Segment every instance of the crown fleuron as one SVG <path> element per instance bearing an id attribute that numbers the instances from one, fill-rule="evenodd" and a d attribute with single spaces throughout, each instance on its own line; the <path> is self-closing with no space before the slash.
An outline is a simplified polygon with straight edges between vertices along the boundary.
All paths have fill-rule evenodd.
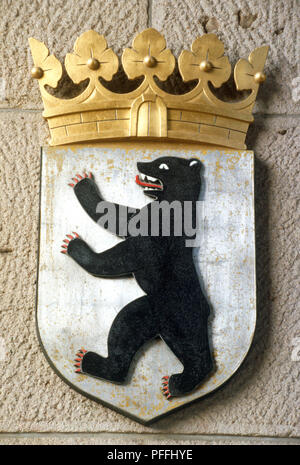
<path id="1" fill-rule="evenodd" d="M 57 145 L 88 141 L 136 138 L 188 141 L 210 144 L 239 149 L 245 149 L 245 139 L 249 124 L 253 121 L 252 112 L 259 86 L 266 79 L 263 70 L 268 51 L 268 45 L 257 48 L 251 53 L 248 60 L 240 59 L 236 64 L 234 70 L 234 80 L 238 90 L 251 90 L 250 95 L 239 102 L 229 103 L 218 99 L 213 92 L 210 85 L 218 88 L 230 78 L 231 66 L 228 59 L 224 54 L 224 46 L 215 34 L 207 34 L 197 38 L 192 44 L 191 51 L 183 50 L 178 59 L 178 68 L 184 82 L 197 81 L 194 88 L 185 94 L 177 95 L 167 93 L 158 86 L 154 78 L 164 81 L 173 73 L 175 66 L 175 58 L 167 46 L 164 38 L 156 29 L 149 28 L 137 35 L 133 41 L 132 48 L 126 48 L 122 55 L 122 64 L 128 79 L 144 78 L 141 84 L 134 90 L 128 93 L 116 93 L 109 90 L 101 84 L 99 78 L 111 81 L 119 66 L 118 58 L 112 49 L 108 48 L 105 38 L 94 31 L 87 31 L 76 40 L 73 53 L 66 54 L 65 63 L 66 71 L 74 83 L 78 84 L 89 78 L 88 85 L 79 96 L 71 99 L 60 99 L 52 95 L 45 89 L 46 85 L 55 88 L 62 75 L 62 65 L 54 55 L 50 55 L 45 44 L 33 38 L 29 39 L 34 65 L 31 71 L 32 77 L 38 80 L 45 109 L 43 116 L 48 120 L 51 136 L 50 145 Z"/>

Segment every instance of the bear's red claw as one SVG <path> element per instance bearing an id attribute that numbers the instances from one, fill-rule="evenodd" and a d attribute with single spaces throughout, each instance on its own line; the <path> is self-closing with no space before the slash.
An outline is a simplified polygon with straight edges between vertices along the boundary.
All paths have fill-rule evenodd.
<path id="1" fill-rule="evenodd" d="M 73 232 L 74 236 L 69 234 L 68 234 L 65 236 L 69 239 L 63 239 L 63 244 L 61 244 L 61 249 L 62 247 L 61 253 L 67 254 L 68 245 L 70 242 L 70 241 L 75 239 L 76 238 L 80 238 L 80 237 L 77 232 Z"/>
<path id="2" fill-rule="evenodd" d="M 75 370 L 75 372 L 81 374 L 83 373 L 81 369 L 82 360 L 84 356 L 87 351 L 85 349 L 81 348 L 81 349 L 77 351 L 75 361 L 76 363 L 74 365 L 75 367 L 79 367 L 79 368 Z"/>
<path id="3" fill-rule="evenodd" d="M 169 389 L 169 376 L 165 376 L 163 377 L 162 378 L 163 382 L 162 383 L 162 392 L 164 396 L 168 399 L 170 399 L 172 396 Z"/>
<path id="4" fill-rule="evenodd" d="M 87 174 L 85 171 L 82 175 L 78 173 L 72 179 L 73 182 L 67 184 L 71 187 L 74 188 L 76 184 L 85 178 L 89 178 L 91 179 L 93 178 L 92 173 Z"/>

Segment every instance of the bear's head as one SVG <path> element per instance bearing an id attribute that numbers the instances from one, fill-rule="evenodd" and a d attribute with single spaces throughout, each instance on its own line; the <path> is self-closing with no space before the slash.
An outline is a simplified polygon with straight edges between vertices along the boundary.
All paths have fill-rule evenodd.
<path id="1" fill-rule="evenodd" d="M 162 157 L 150 162 L 141 162 L 137 163 L 137 167 L 140 173 L 136 178 L 136 183 L 143 187 L 145 194 L 160 201 L 165 200 L 171 201 L 175 200 L 184 201 L 188 200 L 193 201 L 197 201 L 200 193 L 201 183 L 200 173 L 201 167 L 201 163 L 197 158 L 188 159 L 176 157 Z"/>

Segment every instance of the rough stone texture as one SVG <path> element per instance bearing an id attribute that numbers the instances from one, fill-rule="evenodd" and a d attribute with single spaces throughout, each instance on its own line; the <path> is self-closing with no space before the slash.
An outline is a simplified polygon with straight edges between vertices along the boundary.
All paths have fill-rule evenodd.
<path id="1" fill-rule="evenodd" d="M 256 109 L 265 113 L 296 113 L 299 103 L 292 101 L 293 79 L 300 75 L 299 66 L 299 33 L 297 36 L 297 25 L 299 30 L 300 3 L 295 0 L 250 0 L 205 1 L 191 0 L 177 0 L 175 9 L 173 0 L 152 0 L 152 26 L 159 30 L 165 35 L 168 47 L 178 56 L 182 49 L 189 49 L 192 42 L 196 37 L 207 32 L 215 32 L 225 45 L 225 52 L 233 66 L 239 58 L 247 58 L 249 54 L 254 48 L 264 45 L 270 45 L 266 66 L 267 80 L 260 91 Z M 229 97 L 233 96 L 232 87 L 224 85 Z"/>
<path id="2" fill-rule="evenodd" d="M 0 445 L 110 445 L 114 446 L 123 445 L 156 445 L 163 446 L 182 445 L 186 446 L 203 445 L 277 445 L 300 445 L 300 439 L 292 438 L 241 437 L 207 436 L 163 435 L 143 434 L 100 434 L 96 435 L 90 434 L 66 434 L 58 435 L 54 433 L 45 435 L 41 434 L 34 434 L 4 435 L 0 436 Z"/>
<path id="3" fill-rule="evenodd" d="M 0 5 L 0 28 L 2 35 L 5 39 L 0 41 L 0 48 L 1 66 L 0 75 L 4 81 L 5 89 L 5 95 L 0 96 L 0 107 L 43 108 L 39 88 L 36 81 L 30 77 L 30 70 L 33 64 L 28 42 L 28 37 L 34 37 L 45 42 L 51 53 L 56 55 L 62 64 L 66 54 L 73 51 L 74 42 L 80 34 L 90 29 L 95 30 L 106 37 L 108 44 L 119 56 L 124 48 L 130 45 L 134 36 L 140 31 L 147 27 L 147 9 L 148 5 L 146 0 L 76 0 L 76 3 L 72 0 L 34 0 L 29 2 L 25 0 L 20 0 L 16 2 L 9 0 L 1 0 Z M 69 79 L 64 79 L 64 93 L 68 97 L 74 96 L 76 92 Z"/>
<path id="4" fill-rule="evenodd" d="M 299 376 L 300 362 L 291 360 L 296 337 L 300 337 L 298 311 L 299 293 L 297 289 L 299 270 L 297 223 L 299 219 L 299 115 L 287 116 L 299 112 L 291 97 L 290 80 L 296 76 L 296 1 L 213 1 L 180 0 L 174 8 L 174 2 L 159 0 L 148 3 L 144 1 L 49 1 L 15 2 L 2 0 L 0 8 L 0 27 L 6 39 L 0 43 L 1 67 L 6 86 L 6 97 L 0 104 L 0 167 L 1 171 L 0 198 L 1 219 L 0 232 L 0 341 L 0 432 L 63 432 L 156 433 L 160 441 L 188 441 L 202 443 L 201 434 L 254 435 L 281 437 L 299 437 Z M 257 117 L 248 134 L 248 146 L 256 153 L 256 187 L 258 322 L 253 346 L 248 357 L 236 375 L 220 390 L 211 396 L 147 428 L 136 423 L 75 393 L 55 375 L 42 354 L 36 337 L 34 315 L 38 233 L 39 147 L 46 142 L 48 130 L 41 116 L 42 105 L 37 84 L 26 77 L 31 61 L 26 38 L 31 35 L 44 40 L 60 59 L 70 50 L 78 34 L 92 27 L 106 35 L 111 46 L 118 52 L 130 43 L 135 33 L 147 27 L 147 7 L 152 14 L 148 21 L 165 33 L 169 45 L 177 53 L 199 33 L 216 31 L 224 41 L 231 60 L 245 55 L 256 46 L 270 42 L 271 52 L 267 67 L 270 78 L 261 90 L 257 110 L 262 113 L 287 113 L 286 117 Z M 0 443 L 69 443 L 75 439 L 70 436 L 2 436 Z M 83 438 L 98 443 L 128 443 L 132 440 L 141 443 L 145 437 L 120 436 Z M 215 437 L 215 443 L 226 443 L 227 439 Z M 189 434 L 188 438 L 175 437 L 171 434 Z M 228 438 L 241 444 L 245 438 Z"/>

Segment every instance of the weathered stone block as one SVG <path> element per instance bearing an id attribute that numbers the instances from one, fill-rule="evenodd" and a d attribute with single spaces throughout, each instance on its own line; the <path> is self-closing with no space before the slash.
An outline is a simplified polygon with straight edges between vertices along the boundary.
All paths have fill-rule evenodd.
<path id="1" fill-rule="evenodd" d="M 292 89 L 297 83 L 292 81 L 300 75 L 297 66 L 299 59 L 299 41 L 297 41 L 297 26 L 300 13 L 300 3 L 295 0 L 269 0 L 262 2 L 258 0 L 237 0 L 201 2 L 197 0 L 178 0 L 175 7 L 173 0 L 152 0 L 152 26 L 164 34 L 167 41 L 167 46 L 178 56 L 182 49 L 190 49 L 193 40 L 200 35 L 211 32 L 216 33 L 225 44 L 225 52 L 233 66 L 239 58 L 247 58 L 250 52 L 257 47 L 264 45 L 270 45 L 269 53 L 266 64 L 267 81 L 260 88 L 255 110 L 264 113 L 296 113 L 299 109 L 299 96 L 297 101 L 296 91 Z M 235 94 L 230 83 L 225 88 L 225 93 L 229 99 Z M 169 82 L 175 84 L 178 80 L 173 78 Z"/>
<path id="2" fill-rule="evenodd" d="M 89 29 L 93 29 L 106 37 L 109 46 L 120 55 L 124 48 L 130 45 L 134 36 L 140 31 L 147 27 L 147 0 L 95 0 L 91 3 L 81 0 L 76 1 L 68 0 L 62 2 L 58 0 L 47 1 L 43 0 L 35 0 L 31 1 L 21 0 L 14 2 L 3 0 L 0 4 L 0 28 L 3 40 L 0 41 L 0 54 L 2 66 L 2 85 L 0 89 L 0 107 L 43 108 L 39 87 L 36 81 L 30 77 L 30 70 L 33 64 L 28 42 L 28 37 L 34 37 L 45 42 L 51 53 L 56 55 L 63 64 L 66 53 L 72 52 L 74 43 L 78 36 Z M 72 83 L 70 79 L 64 77 L 59 95 L 74 96 L 80 93 Z"/>

